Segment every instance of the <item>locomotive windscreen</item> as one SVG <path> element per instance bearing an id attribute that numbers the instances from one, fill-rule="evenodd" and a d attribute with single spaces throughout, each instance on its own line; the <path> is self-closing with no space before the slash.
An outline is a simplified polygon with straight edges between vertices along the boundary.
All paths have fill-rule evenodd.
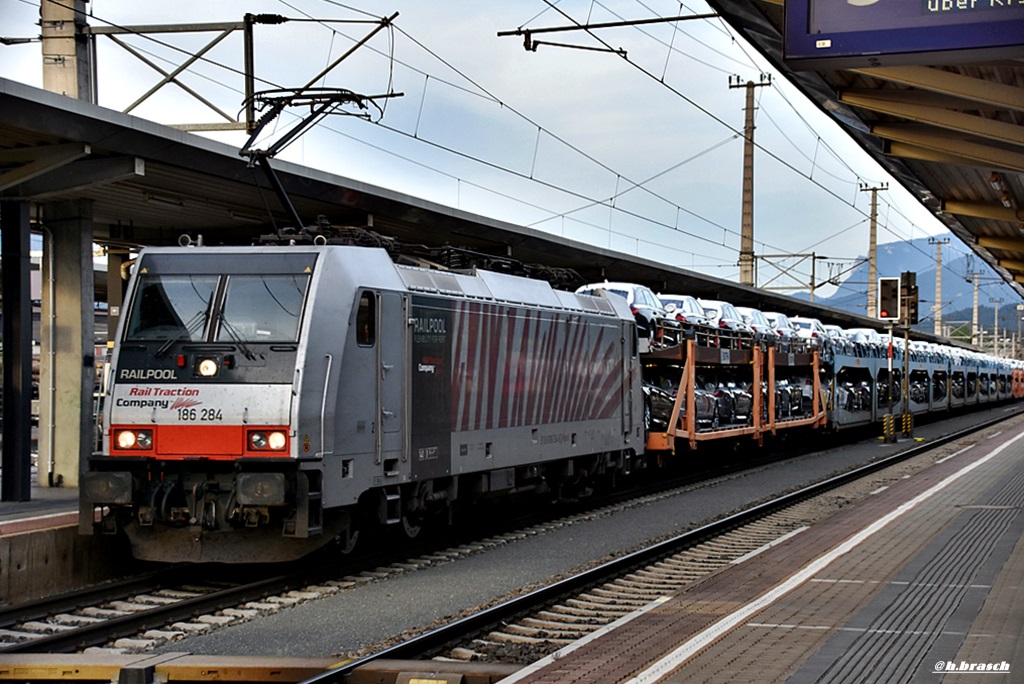
<path id="1" fill-rule="evenodd" d="M 187 268 L 174 273 L 174 266 L 185 266 L 177 259 L 159 255 L 147 260 L 136 287 L 124 336 L 127 341 L 162 340 L 230 342 L 297 342 L 303 306 L 310 277 L 312 263 L 296 263 L 293 258 L 269 262 L 275 269 L 251 263 L 244 273 L 228 265 L 232 259 L 191 259 Z M 220 272 L 186 273 L 181 271 L 196 271 L 197 261 L 209 266 L 221 266 Z"/>
<path id="2" fill-rule="evenodd" d="M 301 312 L 309 277 L 305 275 L 234 275 L 227 278 L 225 297 L 216 337 L 218 341 L 242 340 L 248 342 L 270 341 L 279 342 L 292 342 L 297 340 Z"/>
<path id="3" fill-rule="evenodd" d="M 136 299 L 126 331 L 125 339 L 136 341 L 173 338 L 195 341 L 203 339 L 213 294 L 217 285 L 218 277 L 209 275 L 195 276 L 174 275 L 154 276 L 142 276 L 136 291 Z"/>

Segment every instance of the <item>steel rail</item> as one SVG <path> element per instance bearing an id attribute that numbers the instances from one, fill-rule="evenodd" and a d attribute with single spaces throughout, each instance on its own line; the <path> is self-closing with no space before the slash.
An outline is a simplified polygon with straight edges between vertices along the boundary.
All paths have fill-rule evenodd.
<path id="1" fill-rule="evenodd" d="M 454 539 L 424 540 L 405 547 L 403 551 L 389 550 L 369 550 L 357 558 L 322 562 L 294 573 L 282 573 L 282 568 L 275 569 L 274 576 L 247 582 L 239 576 L 259 574 L 261 569 L 239 568 L 234 571 L 219 569 L 213 577 L 208 565 L 179 564 L 143 575 L 0 609 L 0 629 L 9 629 L 29 621 L 45 621 L 53 616 L 132 597 L 137 595 L 185 585 L 227 581 L 237 582 L 236 586 L 163 605 L 155 604 L 149 609 L 17 643 L 0 646 L 0 653 L 48 652 L 61 653 L 101 644 L 157 627 L 283 591 L 358 571 L 363 567 L 376 567 L 402 561 L 413 555 L 433 553 L 448 546 L 474 542 L 483 534 L 488 536 L 543 523 L 551 518 L 551 510 L 541 510 L 512 518 L 495 530 L 493 526 L 482 531 L 474 527 L 461 533 Z M 666 480 L 636 485 L 587 501 L 586 510 L 618 505 L 631 500 L 699 483 L 709 478 L 720 477 L 778 459 L 779 454 L 765 454 L 763 458 L 737 461 Z M 567 513 L 562 509 L 555 517 Z M 358 559 L 359 568 L 352 564 Z"/>
<path id="2" fill-rule="evenodd" d="M 171 604 L 157 605 L 150 609 L 128 615 L 112 618 L 64 632 L 59 632 L 0 648 L 0 653 L 46 652 L 51 653 L 67 653 L 93 646 L 98 646 L 115 639 L 135 635 L 147 629 L 159 627 L 173 622 L 190 619 L 198 614 L 211 612 L 235 605 L 240 602 L 255 600 L 271 592 L 281 591 L 283 581 L 292 582 L 293 576 L 264 579 L 181 600 Z M 294 586 L 290 582 L 287 587 Z"/>
<path id="3" fill-rule="evenodd" d="M 359 665 L 385 658 L 405 659 L 431 651 L 512 615 L 524 612 L 534 605 L 550 601 L 600 580 L 715 535 L 796 501 L 1008 419 L 1022 411 L 989 420 L 910 449 L 709 524 L 520 597 L 463 619 L 339 668 L 338 673 L 350 672 Z M 63 653 L 102 644 L 154 628 L 324 580 L 344 571 L 359 571 L 348 560 L 318 564 L 296 573 L 280 573 L 220 590 L 89 625 L 0 647 L 0 653 L 48 652 Z M 126 581 L 91 588 L 0 610 L 0 629 L 35 620 L 44 620 L 53 615 L 161 589 L 179 587 L 184 584 L 239 580 L 239 576 L 254 572 L 253 568 L 239 569 L 231 574 L 211 577 L 207 567 L 186 565 L 168 568 Z M 595 508 L 616 504 L 634 497 L 680 487 L 777 459 L 777 453 L 771 458 L 735 462 L 711 472 L 704 470 L 651 487 L 630 488 L 600 499 Z M 405 558 L 377 551 L 359 558 L 359 565 L 387 564 Z M 436 542 L 414 545 L 413 553 L 428 553 L 437 549 Z M 530 524 L 535 513 L 513 525 Z"/>
<path id="4" fill-rule="evenodd" d="M 127 580 L 110 582 L 99 585 L 54 596 L 5 607 L 0 612 L 0 629 L 8 629 L 20 623 L 45 619 L 55 614 L 74 611 L 83 607 L 123 599 L 134 594 L 154 591 L 164 587 L 182 583 L 183 569 L 178 566 L 147 573 Z"/>
<path id="5" fill-rule="evenodd" d="M 329 671 L 306 680 L 300 684 L 342 684 L 360 667 L 381 659 L 414 660 L 498 623 L 577 592 L 587 587 L 645 565 L 787 507 L 954 441 L 970 435 L 1021 414 L 1024 410 L 1018 410 L 1008 415 L 1000 416 L 916 446 L 841 474 L 783 495 L 600 565 L 488 608 L 367 656 L 352 661 Z"/>

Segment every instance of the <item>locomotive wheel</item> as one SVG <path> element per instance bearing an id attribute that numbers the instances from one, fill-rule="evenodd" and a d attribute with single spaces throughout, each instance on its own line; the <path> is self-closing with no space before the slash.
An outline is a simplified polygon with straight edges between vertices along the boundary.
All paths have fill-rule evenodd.
<path id="1" fill-rule="evenodd" d="M 422 531 L 423 527 L 422 520 L 420 517 L 407 514 L 403 514 L 401 518 L 401 529 L 402 533 L 406 538 L 411 540 L 417 538 Z"/>
<path id="2" fill-rule="evenodd" d="M 338 537 L 338 548 L 341 554 L 346 555 L 350 554 L 357 548 L 360 532 L 358 528 L 354 529 L 350 527 Z"/>

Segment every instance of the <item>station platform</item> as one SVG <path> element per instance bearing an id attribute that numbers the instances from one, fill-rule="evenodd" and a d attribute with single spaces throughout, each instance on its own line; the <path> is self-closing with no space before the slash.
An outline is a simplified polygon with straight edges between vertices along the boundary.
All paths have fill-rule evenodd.
<path id="1" fill-rule="evenodd" d="M 63 525 L 77 525 L 78 517 L 78 489 L 66 487 L 47 487 L 38 485 L 36 475 L 33 468 L 30 497 L 29 501 L 11 502 L 0 502 L 0 537 L 12 534 L 16 534 Z"/>
<path id="2" fill-rule="evenodd" d="M 0 605 L 15 605 L 111 579 L 135 571 L 138 566 L 131 557 L 125 541 L 101 535 L 83 536 L 79 534 L 79 489 L 70 487 L 46 487 L 37 485 L 34 472 L 30 501 L 0 502 Z"/>
<path id="3" fill-rule="evenodd" d="M 1024 514 L 1024 421 L 1017 419 L 926 469 L 844 509 L 746 561 L 728 567 L 678 595 L 662 598 L 506 678 L 503 683 L 640 683 L 841 682 L 1024 682 Z"/>

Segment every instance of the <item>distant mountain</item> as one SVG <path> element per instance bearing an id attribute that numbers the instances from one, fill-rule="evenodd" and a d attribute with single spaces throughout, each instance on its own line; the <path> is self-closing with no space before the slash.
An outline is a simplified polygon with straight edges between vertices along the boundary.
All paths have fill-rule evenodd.
<path id="1" fill-rule="evenodd" d="M 1015 306 L 1024 303 L 1020 296 L 975 255 L 967 255 L 944 246 L 943 251 L 942 296 L 943 301 L 942 318 L 944 324 L 972 323 L 974 288 L 969 274 L 979 271 L 979 325 L 986 329 L 992 329 L 996 306 L 991 300 L 1003 299 L 999 306 L 1000 329 L 1016 332 L 1019 314 Z M 879 244 L 877 250 L 877 277 L 896 277 L 907 271 L 915 272 L 919 295 L 919 323 L 915 328 L 928 332 L 933 330 L 932 306 L 935 301 L 936 247 L 928 243 L 928 237 L 910 241 Z M 866 261 L 849 273 L 829 297 L 816 296 L 816 302 L 829 307 L 861 314 L 866 314 L 868 266 Z M 806 293 L 801 293 L 800 297 L 806 299 Z"/>

